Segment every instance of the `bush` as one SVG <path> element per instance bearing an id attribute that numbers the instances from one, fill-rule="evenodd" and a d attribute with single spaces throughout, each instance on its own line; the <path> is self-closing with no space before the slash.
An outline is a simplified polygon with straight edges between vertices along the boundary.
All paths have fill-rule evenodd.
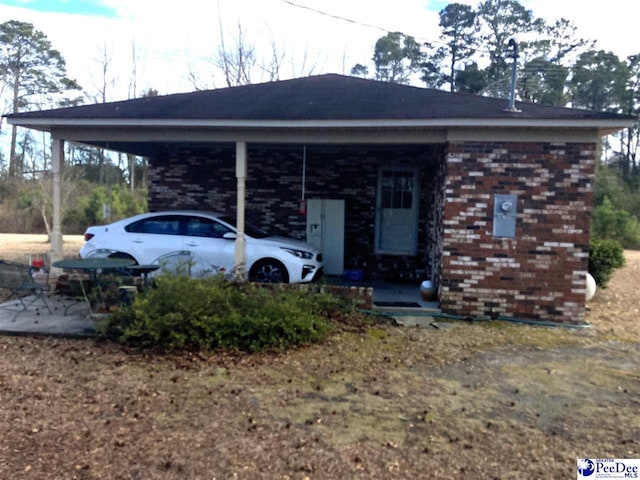
<path id="1" fill-rule="evenodd" d="M 320 341 L 325 337 L 329 330 L 328 314 L 339 305 L 338 299 L 325 294 L 312 294 L 295 290 L 268 290 L 252 284 L 238 284 L 230 282 L 221 277 L 198 279 L 183 276 L 161 275 L 156 279 L 156 286 L 137 296 L 132 305 L 124 308 L 110 317 L 99 329 L 102 335 L 136 346 L 178 349 L 210 350 L 220 348 L 228 348 L 254 352 L 269 349 L 280 349 Z"/>
<path id="2" fill-rule="evenodd" d="M 590 242 L 589 257 L 589 272 L 594 278 L 598 286 L 602 288 L 606 288 L 609 281 L 614 270 L 621 267 L 625 264 L 624 253 L 623 249 L 619 242 L 615 240 L 609 240 L 595 239 Z"/>
<path id="3" fill-rule="evenodd" d="M 624 210 L 615 208 L 612 202 L 605 196 L 602 204 L 593 210 L 591 233 L 593 237 L 601 239 L 610 239 L 619 241 L 624 248 L 628 248 L 635 249 L 640 248 L 640 223 L 636 217 Z"/>

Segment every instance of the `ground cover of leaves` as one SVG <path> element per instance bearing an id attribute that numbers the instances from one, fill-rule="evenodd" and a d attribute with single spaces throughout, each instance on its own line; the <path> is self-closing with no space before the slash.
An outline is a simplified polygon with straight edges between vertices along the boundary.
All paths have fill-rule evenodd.
<path id="1" fill-rule="evenodd" d="M 240 479 L 475 478 L 484 479 L 575 478 L 577 457 L 640 458 L 640 331 L 638 286 L 640 255 L 627 251 L 628 265 L 615 274 L 609 289 L 601 291 L 590 306 L 591 329 L 550 329 L 496 322 L 442 324 L 440 329 L 401 328 L 387 322 L 339 330 L 325 343 L 288 352 L 253 355 L 222 353 L 207 355 L 183 354 L 161 355 L 136 351 L 92 340 L 0 336 L 0 479 Z"/>

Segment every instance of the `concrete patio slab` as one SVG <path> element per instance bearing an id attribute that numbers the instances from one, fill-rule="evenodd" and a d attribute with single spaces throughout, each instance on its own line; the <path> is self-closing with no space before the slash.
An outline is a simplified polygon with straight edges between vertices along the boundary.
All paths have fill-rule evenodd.
<path id="1" fill-rule="evenodd" d="M 38 301 L 24 310 L 19 301 L 13 300 L 0 304 L 0 334 L 34 334 L 66 336 L 92 336 L 95 332 L 95 321 L 86 302 L 60 296 L 52 296 L 47 298 L 47 302 L 52 312 L 51 314 L 42 303 Z M 34 298 L 25 296 L 24 300 L 27 304 Z"/>

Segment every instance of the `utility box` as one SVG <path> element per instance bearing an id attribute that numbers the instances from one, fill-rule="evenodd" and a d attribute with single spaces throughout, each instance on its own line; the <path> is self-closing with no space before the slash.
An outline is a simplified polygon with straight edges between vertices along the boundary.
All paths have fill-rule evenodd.
<path id="1" fill-rule="evenodd" d="M 493 237 L 500 237 L 513 238 L 515 235 L 515 231 L 517 207 L 517 195 L 505 194 L 496 194 L 494 197 L 494 208 L 493 231 Z"/>

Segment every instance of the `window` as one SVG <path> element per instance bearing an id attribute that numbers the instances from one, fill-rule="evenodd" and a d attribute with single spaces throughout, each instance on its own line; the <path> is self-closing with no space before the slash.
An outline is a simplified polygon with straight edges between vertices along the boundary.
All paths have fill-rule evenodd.
<path id="1" fill-rule="evenodd" d="M 381 208 L 406 209 L 411 209 L 413 204 L 413 194 L 415 173 L 411 171 L 399 171 L 383 170 L 381 174 L 381 183 L 380 187 L 381 203 Z"/>
<path id="2" fill-rule="evenodd" d="M 232 232 L 229 228 L 211 219 L 200 217 L 188 217 L 186 224 L 186 235 L 189 236 L 216 238 L 222 238 L 225 233 Z"/>
<path id="3" fill-rule="evenodd" d="M 270 234 L 258 227 L 247 222 L 245 222 L 244 232 L 247 236 L 254 238 L 265 238 L 271 235 Z M 234 227 L 236 226 L 236 219 L 230 216 L 227 215 L 218 217 L 220 220 Z"/>
<path id="4" fill-rule="evenodd" d="M 160 216 L 143 219 L 130 224 L 125 227 L 125 231 L 132 233 L 154 234 L 169 235 L 180 235 L 180 217 L 175 215 L 169 216 Z"/>

